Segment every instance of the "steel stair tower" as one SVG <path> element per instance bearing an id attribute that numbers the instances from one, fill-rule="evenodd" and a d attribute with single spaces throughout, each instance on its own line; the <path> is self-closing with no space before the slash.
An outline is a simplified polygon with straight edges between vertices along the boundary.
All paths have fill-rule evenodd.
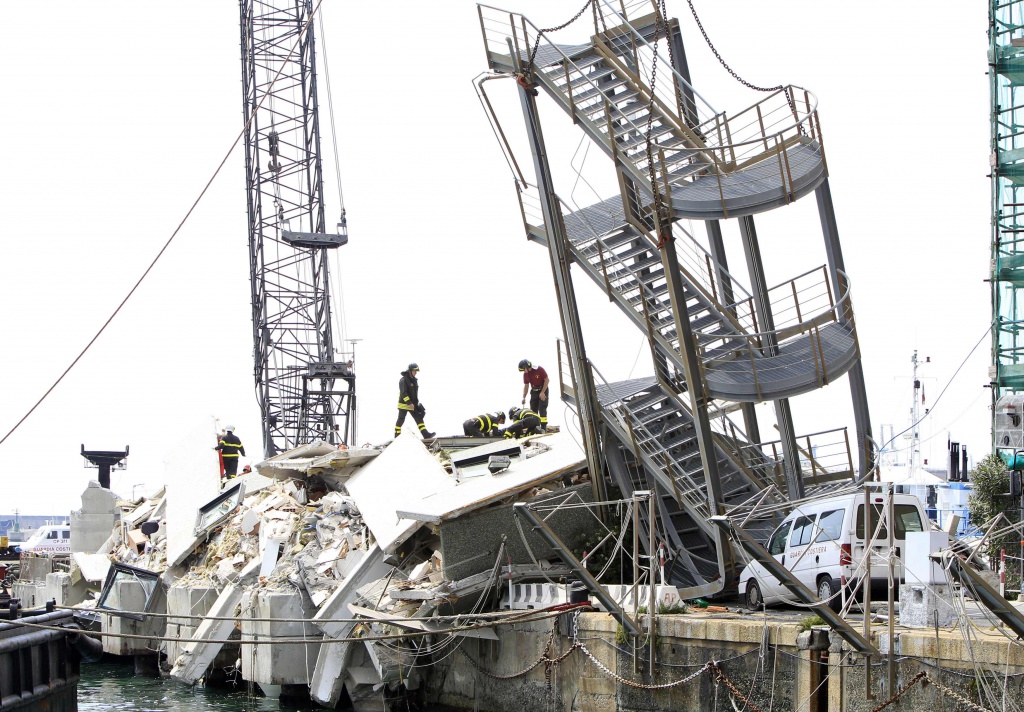
<path id="1" fill-rule="evenodd" d="M 240 0 L 241 48 L 252 311 L 256 389 L 262 415 L 265 456 L 320 439 L 342 444 L 355 440 L 355 377 L 345 363 L 352 354 L 336 359 L 328 276 L 328 251 L 348 242 L 343 205 L 336 233 L 326 234 L 321 160 L 312 0 Z"/>
<path id="2" fill-rule="evenodd" d="M 481 4 L 478 9 L 491 77 L 515 76 L 537 179 L 516 178 L 527 237 L 550 248 L 565 336 L 562 370 L 563 398 L 581 408 L 581 424 L 603 467 L 624 495 L 653 487 L 659 494 L 658 536 L 673 550 L 672 581 L 687 595 L 712 594 L 732 586 L 736 564 L 734 551 L 709 518 L 763 494 L 778 504 L 862 477 L 873 460 L 869 419 L 850 289 L 840 247 L 815 96 L 798 86 L 780 86 L 735 115 L 713 109 L 690 83 L 678 22 L 660 17 L 656 3 L 593 1 L 575 27 L 589 24 L 590 39 L 565 45 L 521 15 Z M 563 318 L 576 307 L 568 263 L 594 282 L 648 339 L 655 377 L 607 383 L 585 357 L 581 327 Z M 552 184 L 538 106 L 540 94 L 561 111 L 612 161 L 620 191 L 582 208 L 560 198 Z M 769 287 L 753 216 L 814 194 L 818 210 L 827 264 Z M 789 400 L 827 386 L 846 374 L 857 433 L 852 444 L 844 429 L 798 435 Z M 737 221 L 746 265 L 746 281 L 735 278 L 726 260 L 722 223 Z M 763 441 L 754 404 L 772 402 L 779 439 Z M 701 239 L 687 231 L 683 219 L 701 221 L 706 235 Z M 751 523 L 753 529 L 768 530 L 771 519 Z M 657 55 L 657 84 L 647 82 Z"/>
<path id="3" fill-rule="evenodd" d="M 1014 394 L 1024 393 L 1024 218 L 1024 94 L 1024 1 L 999 2 L 991 0 L 989 6 L 989 70 L 991 113 L 991 197 L 992 201 L 991 280 L 993 315 L 990 378 L 993 396 L 993 447 L 1019 449 L 1020 443 L 1000 440 L 996 433 L 998 423 L 1005 419 Z"/>

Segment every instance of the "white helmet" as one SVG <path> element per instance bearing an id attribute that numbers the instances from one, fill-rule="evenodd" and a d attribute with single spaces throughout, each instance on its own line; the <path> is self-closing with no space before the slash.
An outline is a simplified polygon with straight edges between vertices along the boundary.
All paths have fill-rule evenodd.
<path id="1" fill-rule="evenodd" d="M 231 425 L 227 425 L 229 426 L 226 426 L 225 430 L 229 432 L 235 430 L 235 426 Z"/>

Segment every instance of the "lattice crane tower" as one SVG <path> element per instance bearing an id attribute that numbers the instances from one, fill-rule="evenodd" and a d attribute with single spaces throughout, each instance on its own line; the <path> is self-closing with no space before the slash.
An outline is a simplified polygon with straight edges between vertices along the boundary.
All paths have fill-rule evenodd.
<path id="1" fill-rule="evenodd" d="M 256 388 L 262 416 L 264 449 L 267 456 L 318 439 L 345 443 L 355 439 L 355 381 L 347 354 L 336 360 L 328 276 L 328 250 L 348 243 L 343 206 L 336 234 L 326 234 L 316 78 L 312 0 L 240 0 L 243 97 L 243 117 L 246 122 L 246 181 L 248 197 L 249 246 Z"/>

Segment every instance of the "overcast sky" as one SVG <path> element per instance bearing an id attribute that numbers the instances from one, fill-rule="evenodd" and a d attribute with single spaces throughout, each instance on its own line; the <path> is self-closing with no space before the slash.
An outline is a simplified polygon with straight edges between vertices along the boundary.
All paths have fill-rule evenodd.
<path id="1" fill-rule="evenodd" d="M 340 209 L 331 145 L 337 140 L 351 239 L 333 261 L 347 338 L 358 339 L 359 442 L 382 443 L 392 435 L 399 372 L 417 360 L 429 429 L 457 433 L 468 416 L 517 404 L 523 387 L 515 364 L 527 357 L 557 378 L 555 342 L 561 336 L 547 254 L 524 237 L 512 180 L 470 83 L 486 67 L 475 5 L 465 0 L 376 4 L 323 1 L 325 34 L 317 41 L 328 57 L 337 137 L 323 116 L 328 224 Z M 242 128 L 237 2 L 113 2 L 7 5 L 0 49 L 3 74 L 0 295 L 5 337 L 0 364 L 0 437 L 15 425 L 84 348 L 172 234 Z M 925 12 L 918 3 L 694 1 L 714 45 L 738 74 L 758 85 L 794 83 L 815 93 L 818 103 L 840 235 L 852 285 L 875 437 L 882 424 L 908 425 L 912 352 L 932 358 L 922 373 L 929 408 L 988 327 L 989 191 L 986 7 L 956 2 Z M 114 489 L 125 495 L 173 480 L 181 449 L 214 437 L 214 421 L 235 424 L 253 463 L 261 458 L 259 415 L 254 393 L 243 152 L 237 148 L 165 255 L 110 326 L 39 408 L 0 446 L 6 483 L 0 495 L 0 513 L 67 514 L 95 471 L 83 469 L 79 449 L 131 449 L 127 470 L 114 474 Z M 933 463 L 943 458 L 947 431 L 976 457 L 989 448 L 988 339 L 983 340 L 921 429 Z M 642 337 L 579 272 L 576 285 L 589 357 L 611 381 L 652 371 Z M 825 263 L 813 197 L 756 219 L 770 285 L 801 273 L 808 254 Z M 669 13 L 680 18 L 695 86 L 718 109 L 736 113 L 762 97 L 740 86 L 716 63 L 681 0 L 669 0 Z M 797 433 L 849 424 L 846 379 L 797 407 Z M 552 153 L 576 154 L 581 134 L 545 99 L 540 108 Z M 578 10 L 578 2 L 511 0 L 504 7 L 523 12 L 542 28 L 561 24 Z M 511 82 L 489 84 L 508 132 L 522 136 L 522 124 Z M 556 35 L 569 43 L 590 35 L 584 23 Z M 558 167 L 555 188 L 569 194 L 572 175 Z M 570 415 L 555 402 L 550 421 L 565 424 Z M 328 109 L 324 72 L 320 72 L 322 112 Z M 736 248 L 735 220 L 725 232 Z"/>

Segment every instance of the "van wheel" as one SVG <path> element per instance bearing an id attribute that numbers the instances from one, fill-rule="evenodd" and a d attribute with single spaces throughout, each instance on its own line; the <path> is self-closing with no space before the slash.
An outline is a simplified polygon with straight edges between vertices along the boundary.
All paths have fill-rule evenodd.
<path id="1" fill-rule="evenodd" d="M 833 583 L 832 578 L 826 575 L 824 575 L 818 578 L 817 587 L 818 598 L 823 601 L 827 601 L 830 608 L 834 610 L 839 610 L 840 606 L 840 602 L 839 597 L 833 598 L 836 592 Z"/>
<path id="2" fill-rule="evenodd" d="M 764 605 L 762 595 L 758 583 L 752 578 L 747 585 L 745 593 L 745 602 L 748 609 L 754 611 L 758 611 L 762 609 Z"/>

